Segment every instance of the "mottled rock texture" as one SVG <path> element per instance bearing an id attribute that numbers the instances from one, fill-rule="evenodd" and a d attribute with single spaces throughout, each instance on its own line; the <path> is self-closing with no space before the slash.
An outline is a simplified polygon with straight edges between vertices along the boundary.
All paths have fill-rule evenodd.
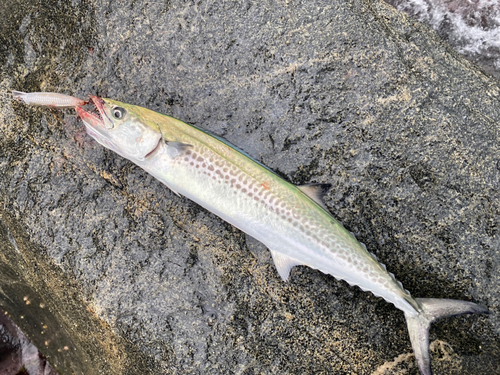
<path id="1" fill-rule="evenodd" d="M 221 134 L 293 183 L 326 182 L 334 184 L 324 201 L 332 213 L 379 257 L 414 296 L 466 299 L 489 306 L 491 315 L 448 319 L 432 326 L 433 366 L 436 374 L 500 374 L 500 199 L 499 84 L 443 43 L 430 29 L 380 1 L 361 0 L 245 1 L 1 1 L 0 5 L 0 300 L 1 305 L 62 374 L 394 374 L 417 374 L 402 313 L 381 299 L 307 267 L 295 267 L 287 284 L 280 280 L 266 248 L 187 199 L 175 195 L 136 166 L 91 141 L 73 112 L 27 107 L 10 99 L 10 90 L 53 91 L 84 97 L 91 93 L 147 107 Z M 51 324 L 42 334 L 41 323 Z"/>

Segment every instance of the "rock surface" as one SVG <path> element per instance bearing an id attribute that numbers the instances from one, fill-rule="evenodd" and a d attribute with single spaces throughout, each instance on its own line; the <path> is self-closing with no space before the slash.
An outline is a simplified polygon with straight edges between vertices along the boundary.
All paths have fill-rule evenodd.
<path id="1" fill-rule="evenodd" d="M 453 47 L 469 60 L 477 64 L 488 73 L 500 80 L 500 2 L 486 0 L 384 0 L 388 3 L 418 20 L 431 26 L 439 36 Z"/>
<path id="2" fill-rule="evenodd" d="M 436 374 L 500 374 L 500 254 L 499 129 L 500 109 L 498 81 L 487 76 L 443 43 L 431 30 L 380 1 L 359 0 L 247 1 L 105 1 L 39 2 L 0 2 L 0 101 L 0 304 L 61 374 L 402 374 L 417 374 L 402 313 L 381 299 L 306 267 L 295 267 L 287 284 L 281 282 L 266 248 L 185 198 L 179 197 L 134 165 L 91 141 L 71 110 L 63 112 L 24 106 L 11 100 L 9 91 L 55 91 L 83 97 L 91 93 L 147 107 L 219 133 L 294 183 L 327 182 L 334 184 L 324 201 L 332 213 L 372 251 L 415 296 L 472 300 L 490 307 L 491 315 L 454 318 L 432 325 L 433 366 Z M 51 323 L 42 335 L 40 325 Z"/>

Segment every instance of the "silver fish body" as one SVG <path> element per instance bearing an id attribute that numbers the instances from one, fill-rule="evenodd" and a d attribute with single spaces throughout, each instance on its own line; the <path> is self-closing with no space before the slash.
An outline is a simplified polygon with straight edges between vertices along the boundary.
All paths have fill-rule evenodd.
<path id="1" fill-rule="evenodd" d="M 419 306 L 386 269 L 334 218 L 322 207 L 299 188 L 287 182 L 257 163 L 245 164 L 244 169 L 234 162 L 233 149 L 227 145 L 227 155 L 220 149 L 216 153 L 210 148 L 186 138 L 182 143 L 161 143 L 152 155 L 146 160 L 137 164 L 161 181 L 172 190 L 187 197 L 266 245 L 270 250 L 280 275 L 286 282 L 291 268 L 296 265 L 305 265 L 346 281 L 385 299 L 409 315 L 416 315 Z M 208 136 L 194 128 L 198 138 Z M 193 143 L 186 148 L 187 141 Z"/>

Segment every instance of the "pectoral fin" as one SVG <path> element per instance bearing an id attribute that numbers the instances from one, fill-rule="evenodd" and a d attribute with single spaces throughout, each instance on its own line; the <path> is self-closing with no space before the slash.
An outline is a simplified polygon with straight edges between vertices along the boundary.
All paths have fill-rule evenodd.
<path id="1" fill-rule="evenodd" d="M 170 157 L 174 159 L 182 155 L 188 149 L 192 147 L 192 145 L 179 142 L 173 142 L 167 141 L 167 153 Z"/>
<path id="2" fill-rule="evenodd" d="M 291 270 L 294 266 L 303 264 L 281 253 L 271 250 L 270 251 L 273 259 L 278 272 L 282 279 L 286 282 L 289 276 Z"/>

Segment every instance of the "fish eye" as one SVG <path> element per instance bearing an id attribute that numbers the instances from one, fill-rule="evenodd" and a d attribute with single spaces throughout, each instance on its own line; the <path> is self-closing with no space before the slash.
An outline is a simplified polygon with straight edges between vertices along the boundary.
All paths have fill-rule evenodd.
<path id="1" fill-rule="evenodd" d="M 113 107 L 112 113 L 113 117 L 117 119 L 121 119 L 125 116 L 126 112 L 126 111 L 124 108 L 120 107 L 115 107 L 114 109 Z"/>

